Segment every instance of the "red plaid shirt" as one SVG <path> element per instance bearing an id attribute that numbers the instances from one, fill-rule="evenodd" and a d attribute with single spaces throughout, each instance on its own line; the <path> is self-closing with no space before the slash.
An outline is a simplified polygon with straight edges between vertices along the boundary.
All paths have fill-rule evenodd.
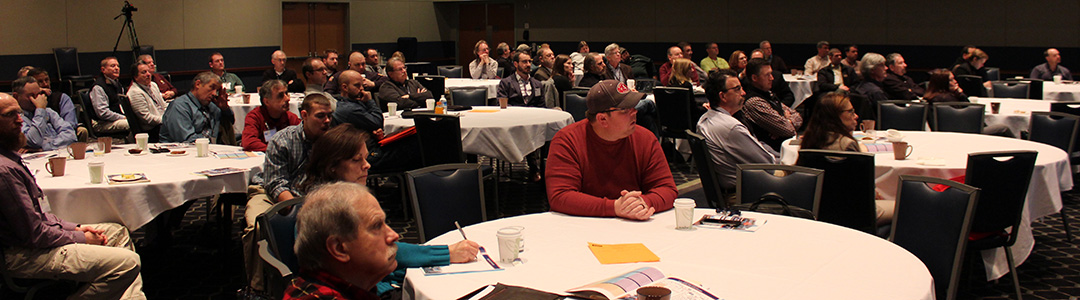
<path id="1" fill-rule="evenodd" d="M 347 282 L 333 275 L 318 271 L 313 274 L 304 274 L 293 279 L 291 285 L 286 288 L 283 300 L 298 299 L 298 300 L 319 299 L 333 299 L 376 300 L 381 299 L 369 291 L 368 291 Z"/>

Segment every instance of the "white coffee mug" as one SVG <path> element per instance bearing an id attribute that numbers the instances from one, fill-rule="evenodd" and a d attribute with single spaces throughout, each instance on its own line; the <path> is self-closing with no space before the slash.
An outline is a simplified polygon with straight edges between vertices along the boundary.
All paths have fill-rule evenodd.
<path id="1" fill-rule="evenodd" d="M 101 184 L 104 180 L 104 162 L 98 161 L 93 162 L 89 162 L 88 167 L 90 175 L 90 182 L 93 184 Z"/>

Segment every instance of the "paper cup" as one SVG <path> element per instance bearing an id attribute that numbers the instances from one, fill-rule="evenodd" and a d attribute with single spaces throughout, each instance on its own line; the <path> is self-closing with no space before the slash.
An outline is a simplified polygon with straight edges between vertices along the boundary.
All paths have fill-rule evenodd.
<path id="1" fill-rule="evenodd" d="M 393 117 L 397 115 L 397 103 L 395 102 L 389 102 L 388 104 L 387 102 L 388 114 L 391 117 Z"/>
<path id="2" fill-rule="evenodd" d="M 149 135 L 146 133 L 140 133 L 135 135 L 136 143 L 138 149 L 142 150 L 146 150 L 147 148 Z"/>
<path id="3" fill-rule="evenodd" d="M 522 233 L 519 229 L 511 227 L 506 227 L 501 229 L 497 232 L 497 236 L 500 258 L 500 262 L 507 263 L 511 263 L 518 258 L 521 237 Z"/>
<path id="4" fill-rule="evenodd" d="M 88 163 L 88 167 L 90 178 L 90 182 L 93 184 L 99 184 L 103 182 L 104 178 L 104 162 L 98 161 Z"/>
<path id="5" fill-rule="evenodd" d="M 435 100 L 433 99 L 430 99 L 426 100 L 426 109 L 430 110 L 434 110 L 435 106 Z"/>
<path id="6" fill-rule="evenodd" d="M 694 209 L 696 206 L 695 200 L 688 198 L 680 198 L 675 200 L 674 204 L 676 223 L 676 229 L 683 230 L 687 230 L 692 229 L 692 227 L 694 216 Z"/>
<path id="7" fill-rule="evenodd" d="M 207 157 L 208 155 L 208 151 L 209 139 L 205 138 L 200 138 L 195 141 L 197 152 L 197 157 Z"/>

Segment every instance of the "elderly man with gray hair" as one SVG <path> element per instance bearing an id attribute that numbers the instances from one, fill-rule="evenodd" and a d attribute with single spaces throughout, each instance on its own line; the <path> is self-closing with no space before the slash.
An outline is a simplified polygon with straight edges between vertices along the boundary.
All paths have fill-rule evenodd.
<path id="1" fill-rule="evenodd" d="M 222 77 L 209 71 L 198 73 L 194 79 L 193 87 L 190 92 L 173 100 L 166 109 L 162 119 L 160 134 L 160 141 L 166 143 L 193 142 L 199 138 L 209 138 L 213 141 L 222 130 L 222 123 L 231 128 L 235 117 L 228 105 L 227 93 L 222 85 Z"/>
<path id="2" fill-rule="evenodd" d="M 613 43 L 605 47 L 605 56 L 608 66 L 606 70 L 607 76 L 609 78 L 617 80 L 622 83 L 626 83 L 627 79 L 633 79 L 633 72 L 629 65 L 621 64 L 622 59 L 621 54 L 620 47 L 617 43 Z"/>
<path id="3" fill-rule="evenodd" d="M 858 69 L 863 79 L 853 90 L 854 94 L 864 97 L 868 102 L 866 108 L 863 112 L 855 112 L 861 116 L 868 116 L 862 120 L 863 127 L 869 129 L 874 128 L 876 116 L 874 112 L 877 109 L 869 109 L 877 106 L 878 101 L 888 100 L 888 96 L 883 89 L 883 82 L 887 75 L 887 69 L 885 57 L 877 53 L 869 52 L 865 54 L 860 62 Z"/>

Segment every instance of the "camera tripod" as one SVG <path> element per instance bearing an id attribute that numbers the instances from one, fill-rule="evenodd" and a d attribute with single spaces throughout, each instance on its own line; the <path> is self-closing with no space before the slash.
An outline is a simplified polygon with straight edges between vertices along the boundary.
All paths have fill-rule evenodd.
<path id="1" fill-rule="evenodd" d="M 122 12 L 123 13 L 113 18 L 115 20 L 122 16 L 126 17 L 124 23 L 114 45 L 112 56 L 116 57 L 119 43 L 123 36 L 126 30 L 129 36 L 129 41 L 131 45 L 133 56 L 137 55 L 140 46 L 136 30 L 132 18 L 132 10 L 128 9 L 129 4 L 126 5 Z"/>

